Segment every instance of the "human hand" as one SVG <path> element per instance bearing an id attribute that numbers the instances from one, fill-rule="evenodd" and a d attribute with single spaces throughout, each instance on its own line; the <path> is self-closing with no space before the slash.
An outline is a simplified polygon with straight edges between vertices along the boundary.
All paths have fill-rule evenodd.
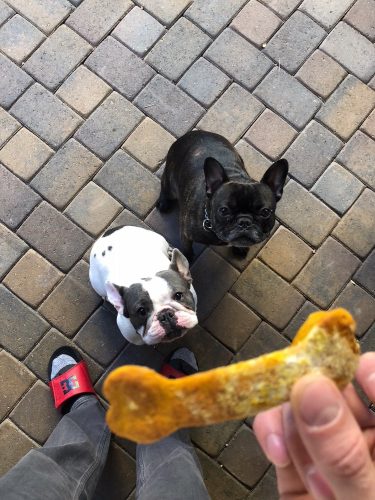
<path id="1" fill-rule="evenodd" d="M 254 431 L 265 454 L 276 467 L 279 495 L 282 500 L 306 500 L 310 499 L 325 500 L 375 500 L 375 414 L 366 408 L 356 393 L 354 387 L 350 385 L 341 393 L 332 381 L 325 377 L 316 375 L 311 375 L 303 378 L 295 384 L 291 396 L 291 402 L 260 414 L 254 419 Z M 361 356 L 356 378 L 370 400 L 375 402 L 375 351 Z"/>

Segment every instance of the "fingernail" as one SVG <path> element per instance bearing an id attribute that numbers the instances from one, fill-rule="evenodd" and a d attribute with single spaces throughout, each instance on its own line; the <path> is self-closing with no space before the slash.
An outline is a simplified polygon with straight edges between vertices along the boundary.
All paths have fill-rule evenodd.
<path id="1" fill-rule="evenodd" d="M 286 447 L 284 440 L 279 434 L 272 433 L 267 436 L 266 443 L 267 456 L 273 464 L 279 467 L 283 467 L 287 466 L 290 462 L 289 456 Z"/>
<path id="2" fill-rule="evenodd" d="M 335 498 L 331 490 L 325 480 L 319 472 L 314 466 L 310 466 L 305 473 L 305 477 L 306 485 L 311 494 L 314 499 L 321 500 L 331 500 Z"/>
<path id="3" fill-rule="evenodd" d="M 297 408 L 301 418 L 308 426 L 314 426 L 318 427 L 327 425 L 333 422 L 338 415 L 341 408 L 340 404 L 337 400 L 337 392 L 331 384 L 323 380 L 317 380 L 311 382 L 305 386 Z"/>

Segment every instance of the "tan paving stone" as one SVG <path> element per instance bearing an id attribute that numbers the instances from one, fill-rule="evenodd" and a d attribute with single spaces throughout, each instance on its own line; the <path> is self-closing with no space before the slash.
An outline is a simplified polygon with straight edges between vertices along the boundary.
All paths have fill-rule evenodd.
<path id="1" fill-rule="evenodd" d="M 21 126 L 11 115 L 4 110 L 5 109 L 0 108 L 0 147 L 18 130 Z"/>
<path id="2" fill-rule="evenodd" d="M 23 300 L 35 309 L 54 287 L 61 278 L 64 275 L 37 253 L 33 250 L 29 250 L 17 263 L 3 281 L 5 285 Z"/>
<path id="3" fill-rule="evenodd" d="M 8 2 L 15 10 L 28 19 L 46 34 L 49 34 L 59 24 L 65 19 L 73 8 L 71 4 L 66 0 L 9 0 Z"/>
<path id="4" fill-rule="evenodd" d="M 300 0 L 263 0 L 263 3 L 268 6 L 274 11 L 282 17 L 284 18 L 288 16 L 297 6 L 300 2 Z"/>
<path id="5" fill-rule="evenodd" d="M 375 37 L 375 4 L 374 0 L 357 0 L 349 11 L 346 15 L 344 19 L 347 22 L 362 33 L 364 35 L 371 40 L 374 41 Z"/>
<path id="6" fill-rule="evenodd" d="M 29 451 L 37 446 L 34 442 L 21 431 L 9 420 L 5 420 L 0 425 L 0 454 L 3 458 L 0 462 L 0 477 L 15 465 Z"/>
<path id="7" fill-rule="evenodd" d="M 300 8 L 328 29 L 332 27 L 342 16 L 349 7 L 353 4 L 354 0 L 304 0 Z"/>
<path id="8" fill-rule="evenodd" d="M 21 256 L 26 250 L 28 248 L 25 242 L 19 238 L 7 228 L 4 225 L 0 224 L 0 253 L 1 257 L 0 262 L 0 278 L 2 278 Z"/>
<path id="9" fill-rule="evenodd" d="M 329 237 L 312 258 L 294 281 L 294 284 L 308 297 L 321 307 L 326 308 L 330 305 L 342 288 L 360 264 L 359 258 L 357 258 L 337 241 Z"/>
<path id="10" fill-rule="evenodd" d="M 362 125 L 360 128 L 375 140 L 375 109 L 368 117 Z"/>
<path id="11" fill-rule="evenodd" d="M 235 145 L 236 149 L 241 156 L 244 161 L 245 168 L 251 179 L 259 182 L 263 176 L 265 172 L 272 163 L 248 143 L 242 139 Z"/>
<path id="12" fill-rule="evenodd" d="M 375 189 L 375 171 L 374 167 L 375 151 L 375 141 L 370 138 L 366 135 L 359 131 L 357 131 L 343 149 L 338 156 L 337 159 L 340 163 L 344 165 L 361 179 Z"/>
<path id="13" fill-rule="evenodd" d="M 164 24 L 167 25 L 171 24 L 181 13 L 188 5 L 191 0 L 159 0 L 158 2 L 154 2 L 154 0 L 139 0 L 138 3 L 140 5 L 150 12 Z"/>

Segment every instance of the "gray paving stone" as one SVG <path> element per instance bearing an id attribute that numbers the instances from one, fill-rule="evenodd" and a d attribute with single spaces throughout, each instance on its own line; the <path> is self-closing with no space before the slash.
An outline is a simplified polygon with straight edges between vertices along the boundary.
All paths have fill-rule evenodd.
<path id="1" fill-rule="evenodd" d="M 141 120 L 143 115 L 137 108 L 123 97 L 113 91 L 105 100 L 90 116 L 84 124 L 79 129 L 74 136 L 101 158 L 106 159 L 114 152 Z"/>
<path id="2" fill-rule="evenodd" d="M 242 424 L 238 421 L 228 421 L 224 423 L 191 429 L 190 434 L 192 441 L 212 457 L 217 456 L 220 452 L 228 443 L 240 426 Z"/>
<path id="3" fill-rule="evenodd" d="M 344 20 L 358 30 L 368 38 L 373 41 L 375 40 L 375 4 L 374 0 L 357 0 L 353 6 L 349 11 L 345 17 Z"/>
<path id="4" fill-rule="evenodd" d="M 10 16 L 14 14 L 14 10 L 9 7 L 3 0 L 0 0 L 0 24 L 4 23 Z"/>
<path id="5" fill-rule="evenodd" d="M 354 280 L 366 288 L 370 292 L 375 296 L 375 249 L 371 253 L 363 263 L 355 275 Z"/>
<path id="6" fill-rule="evenodd" d="M 139 56 L 143 56 L 151 47 L 166 31 L 163 25 L 161 24 L 153 17 L 144 10 L 136 6 L 135 6 L 116 27 L 112 34 L 116 38 L 129 47 L 132 51 L 136 52 Z"/>
<path id="7" fill-rule="evenodd" d="M 257 357 L 273 351 L 282 349 L 289 346 L 289 341 L 267 323 L 263 321 L 249 338 L 242 348 L 239 351 L 235 358 L 235 361 L 243 361 Z"/>
<path id="8" fill-rule="evenodd" d="M 296 139 L 283 156 L 289 161 L 289 171 L 291 175 L 299 180 L 305 187 L 311 187 L 336 155 L 343 144 L 339 139 L 316 121 L 311 121 L 300 135 Z"/>
<path id="9" fill-rule="evenodd" d="M 337 157 L 337 161 L 344 165 L 362 180 L 375 189 L 375 171 L 374 167 L 375 151 L 375 141 L 360 131 L 357 131 Z"/>
<path id="10" fill-rule="evenodd" d="M 218 133 L 225 136 L 230 142 L 236 142 L 253 121 L 260 115 L 264 108 L 263 104 L 261 103 L 248 92 L 237 84 L 233 83 L 210 109 L 197 125 L 201 129 Z"/>
<path id="11" fill-rule="evenodd" d="M 23 358 L 40 339 L 49 327 L 48 323 L 35 312 L 2 285 L 0 285 L 0 317 L 2 327 L 0 333 L 0 343 L 4 348 L 18 358 Z"/>
<path id="12" fill-rule="evenodd" d="M 31 88 L 26 91 L 11 109 L 11 113 L 31 130 L 42 138 L 46 142 L 54 148 L 59 147 L 78 126 L 83 120 L 57 98 L 38 83 L 36 83 Z"/>
<path id="13" fill-rule="evenodd" d="M 63 24 L 34 52 L 24 65 L 25 70 L 50 90 L 55 90 L 67 76 L 87 55 L 90 51 L 91 47 L 86 41 L 73 31 Z"/>
<path id="14" fill-rule="evenodd" d="M 25 19 L 17 14 L 16 13 L 0 30 L 0 48 L 6 55 L 18 64 L 22 62 L 42 41 L 46 37 L 38 29 Z"/>
<path id="15" fill-rule="evenodd" d="M 173 81 L 178 80 L 186 70 L 208 45 L 211 39 L 191 22 L 184 18 L 180 18 L 151 50 L 144 60 L 154 67 L 157 71 Z"/>
<path id="16" fill-rule="evenodd" d="M 186 12 L 186 16 L 200 26 L 211 35 L 217 35 L 220 30 L 224 27 L 246 2 L 246 0 L 228 0 L 224 2 L 220 0 L 195 0 Z"/>
<path id="17" fill-rule="evenodd" d="M 159 179 L 138 163 L 131 157 L 121 150 L 116 152 L 113 156 L 104 166 L 94 179 L 99 185 L 108 191 L 120 201 L 120 202 L 140 216 L 144 217 L 156 201 L 160 190 L 160 183 Z"/>
<path id="18" fill-rule="evenodd" d="M 298 4 L 300 4 L 301 0 L 263 0 L 263 3 L 269 7 L 282 17 L 284 18 L 286 17 L 296 8 Z"/>
<path id="19" fill-rule="evenodd" d="M 329 29 L 339 20 L 352 4 L 353 4 L 354 0 L 305 0 L 300 7 L 300 9 L 308 14 L 325 27 Z"/>
<path id="20" fill-rule="evenodd" d="M 359 195 L 364 186 L 359 180 L 339 165 L 333 162 L 318 180 L 311 191 L 328 205 L 340 214 L 342 214 L 347 211 Z"/>
<path id="21" fill-rule="evenodd" d="M 8 3 L 23 16 L 29 20 L 45 33 L 48 34 L 51 32 L 66 18 L 73 8 L 71 4 L 66 0 L 8 0 Z"/>
<path id="22" fill-rule="evenodd" d="M 7 58 L 0 53 L 0 73 L 2 76 L 0 80 L 0 105 L 6 109 L 8 109 L 31 84 L 33 80 L 29 75 Z"/>
<path id="23" fill-rule="evenodd" d="M 275 469 L 272 465 L 268 470 L 261 480 L 252 491 L 246 500 L 279 500 L 279 496 L 277 486 L 277 481 Z"/>
<path id="24" fill-rule="evenodd" d="M 230 29 L 226 29 L 218 37 L 208 49 L 205 54 L 206 57 L 217 65 L 227 73 L 234 79 L 250 90 L 254 88 L 264 76 L 269 71 L 273 64 L 264 54 L 257 49 L 241 36 Z"/>
<path id="25" fill-rule="evenodd" d="M 4 110 L 5 109 L 0 108 L 0 147 L 4 146 L 3 145 L 21 126 L 11 115 Z"/>
<path id="26" fill-rule="evenodd" d="M 311 314 L 318 311 L 318 308 L 310 302 L 306 301 L 300 310 L 296 314 L 285 329 L 282 332 L 288 339 L 293 340 L 297 333 L 299 329 L 308 317 Z"/>
<path id="27" fill-rule="evenodd" d="M 365 82 L 368 82 L 375 73 L 375 48 L 370 41 L 356 30 L 344 22 L 340 22 L 328 36 L 320 47 L 352 73 Z"/>
<path id="28" fill-rule="evenodd" d="M 79 228 L 64 216 L 46 202 L 42 202 L 33 212 L 17 231 L 20 236 L 40 253 L 63 271 L 68 271 L 83 254 L 92 242 L 91 238 Z"/>
<path id="29" fill-rule="evenodd" d="M 172 23 L 182 12 L 187 7 L 191 0 L 159 0 L 156 2 L 153 0 L 138 0 L 138 4 L 143 7 L 161 21 L 164 25 L 168 25 Z"/>
<path id="30" fill-rule="evenodd" d="M 53 157 L 32 180 L 31 185 L 45 198 L 55 206 L 60 209 L 66 206 L 67 204 L 83 186 L 96 172 L 102 164 L 100 160 L 74 139 L 70 139 Z"/>
<path id="31" fill-rule="evenodd" d="M 1 187 L 0 194 L 0 220 L 9 227 L 13 229 L 17 227 L 25 218 L 32 209 L 38 204 L 41 199 L 32 189 L 21 181 L 4 167 L 0 163 L 0 183 Z"/>
<path id="32" fill-rule="evenodd" d="M 265 53 L 283 66 L 290 72 L 295 72 L 319 44 L 326 35 L 326 31 L 317 24 L 302 12 L 296 11 L 277 32 L 268 43 L 265 49 Z"/>
<path id="33" fill-rule="evenodd" d="M 179 86 L 204 106 L 209 107 L 229 83 L 231 81 L 229 77 L 204 58 L 200 58 L 188 69 L 179 82 Z"/>
<path id="34" fill-rule="evenodd" d="M 1 257 L 0 264 L 0 280 L 16 262 L 26 250 L 28 248 L 25 242 L 16 235 L 2 224 L 0 224 L 0 253 Z"/>
<path id="35" fill-rule="evenodd" d="M 34 442 L 21 431 L 8 419 L 0 424 L 0 453 L 2 457 L 6 457 L 6 459 L 0 462 L 0 475 L 4 474 L 16 464 L 27 452 L 36 447 L 36 443 Z"/>
<path id="36" fill-rule="evenodd" d="M 254 91 L 254 95 L 260 97 L 271 108 L 280 114 L 299 130 L 304 127 L 321 105 L 321 101 L 293 77 L 280 68 L 274 68 Z"/>
<path id="37" fill-rule="evenodd" d="M 70 16 L 66 23 L 68 25 L 90 42 L 91 44 L 96 45 L 111 29 L 120 18 L 127 12 L 133 3 L 129 0 L 119 0 L 115 1 L 109 0 L 84 0 Z"/>
<path id="38" fill-rule="evenodd" d="M 181 136 L 192 128 L 204 112 L 204 109 L 186 94 L 160 75 L 156 75 L 134 100 L 134 103 L 146 114 L 160 123 L 175 136 Z"/>
<path id="39" fill-rule="evenodd" d="M 126 47 L 118 41 L 111 37 L 108 37 L 98 46 L 85 62 L 86 66 L 96 73 L 127 98 L 133 99 L 138 92 L 145 86 L 155 73 L 148 65 Z"/>

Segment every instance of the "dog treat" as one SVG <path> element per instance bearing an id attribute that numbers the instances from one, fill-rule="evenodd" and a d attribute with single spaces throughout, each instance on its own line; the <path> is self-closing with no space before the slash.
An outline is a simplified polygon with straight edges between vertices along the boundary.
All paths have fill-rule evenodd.
<path id="1" fill-rule="evenodd" d="M 109 374 L 104 384 L 104 393 L 110 404 L 106 418 L 111 431 L 120 436 L 146 445 L 162 438 L 181 428 L 207 425 L 234 419 L 241 419 L 288 401 L 293 384 L 304 375 L 312 373 L 320 373 L 332 379 L 339 388 L 344 388 L 353 378 L 360 354 L 359 345 L 355 338 L 355 322 L 349 313 L 342 308 L 327 312 L 318 312 L 310 315 L 289 347 L 252 359 L 177 379 L 167 379 L 150 369 L 139 366 L 126 366 L 118 368 Z"/>

